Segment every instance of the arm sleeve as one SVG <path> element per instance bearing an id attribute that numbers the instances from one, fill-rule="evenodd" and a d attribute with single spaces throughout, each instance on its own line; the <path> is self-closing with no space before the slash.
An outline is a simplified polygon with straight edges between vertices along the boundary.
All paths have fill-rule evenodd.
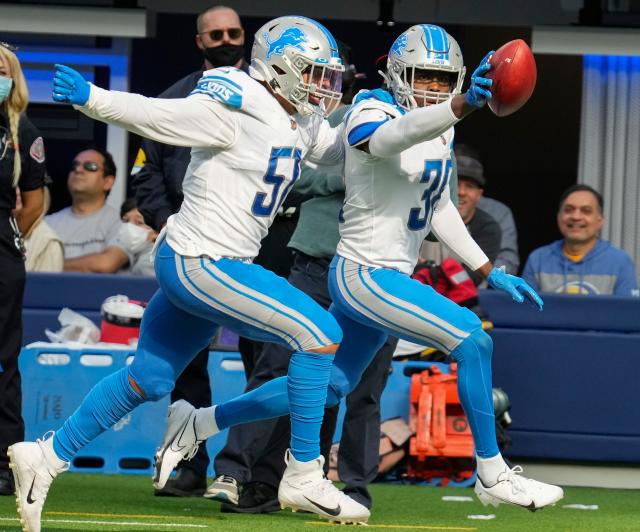
<path id="1" fill-rule="evenodd" d="M 415 109 L 400 117 L 388 120 L 378 126 L 371 135 L 369 142 L 369 151 L 373 156 L 382 157 L 390 157 L 396 155 L 418 143 L 436 138 L 456 124 L 459 120 L 452 111 L 450 101 L 439 104 Z"/>
<path id="2" fill-rule="evenodd" d="M 432 220 L 432 228 L 438 239 L 441 242 L 458 255 L 461 259 L 473 272 L 489 261 L 486 255 L 470 235 L 457 209 L 450 200 L 448 191 L 446 191 L 436 207 Z"/>
<path id="3" fill-rule="evenodd" d="M 159 230 L 173 212 L 165 181 L 165 170 L 163 166 L 163 145 L 147 139 L 143 139 L 140 150 L 144 153 L 145 159 L 144 165 L 138 172 L 131 176 L 131 183 L 138 206 L 147 224 Z"/>
<path id="4" fill-rule="evenodd" d="M 622 265 L 614 290 L 614 295 L 619 296 L 638 296 L 638 287 L 635 268 L 630 258 L 625 257 L 626 259 Z"/>
<path id="5" fill-rule="evenodd" d="M 331 127 L 327 119 L 322 119 L 317 135 L 317 139 L 306 160 L 316 163 L 328 165 L 338 164 L 344 159 L 344 147 L 343 142 L 344 126 L 342 123 L 335 127 Z"/>
<path id="6" fill-rule="evenodd" d="M 104 90 L 91 84 L 90 96 L 86 106 L 73 106 L 90 117 L 106 123 L 119 126 L 149 139 L 178 146 L 227 148 L 234 143 L 238 129 L 238 119 L 236 113 L 204 94 L 195 94 L 187 98 L 175 99 L 165 99 L 149 98 L 136 94 Z"/>

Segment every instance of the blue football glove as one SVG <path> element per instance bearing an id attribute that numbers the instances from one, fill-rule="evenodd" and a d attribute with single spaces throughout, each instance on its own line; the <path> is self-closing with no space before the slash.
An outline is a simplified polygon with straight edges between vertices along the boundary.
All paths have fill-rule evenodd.
<path id="1" fill-rule="evenodd" d="M 53 80 L 53 86 L 52 97 L 54 101 L 79 105 L 85 105 L 89 98 L 90 92 L 90 86 L 80 73 L 71 68 L 64 65 L 55 64 L 55 72 Z"/>
<path id="2" fill-rule="evenodd" d="M 543 310 L 543 301 L 533 288 L 525 281 L 522 278 L 505 273 L 501 268 L 494 267 L 487 278 L 488 284 L 496 289 L 504 291 L 511 295 L 512 299 L 521 304 L 524 300 L 525 295 L 529 301 L 541 311 Z"/>
<path id="3" fill-rule="evenodd" d="M 484 77 L 484 74 L 490 70 L 491 66 L 488 62 L 494 51 L 490 51 L 485 56 L 471 76 L 471 84 L 465 95 L 466 102 L 473 107 L 478 108 L 482 108 L 492 96 L 492 94 L 489 89 L 492 86 L 493 80 L 489 78 Z"/>

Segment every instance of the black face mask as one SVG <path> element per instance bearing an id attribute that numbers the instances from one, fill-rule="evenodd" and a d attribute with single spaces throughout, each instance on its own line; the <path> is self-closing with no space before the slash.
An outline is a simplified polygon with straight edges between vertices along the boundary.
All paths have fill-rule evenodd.
<path id="1" fill-rule="evenodd" d="M 219 46 L 206 48 L 203 51 L 204 57 L 212 64 L 214 68 L 225 66 L 234 66 L 239 60 L 243 58 L 245 49 L 243 45 L 227 44 L 223 44 Z"/>

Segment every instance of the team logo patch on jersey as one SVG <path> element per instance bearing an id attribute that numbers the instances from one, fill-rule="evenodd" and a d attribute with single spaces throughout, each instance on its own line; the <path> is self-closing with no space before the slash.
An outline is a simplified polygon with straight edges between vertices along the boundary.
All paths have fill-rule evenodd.
<path id="1" fill-rule="evenodd" d="M 268 33 L 264 33 L 264 37 L 269 47 L 265 58 L 269 60 L 272 54 L 283 55 L 284 51 L 287 47 L 293 47 L 300 51 L 304 51 L 303 43 L 307 42 L 307 38 L 304 32 L 300 28 L 294 27 L 289 27 L 284 29 L 280 36 L 274 42 L 270 41 Z"/>
<path id="2" fill-rule="evenodd" d="M 198 83 L 196 87 L 191 94 L 205 94 L 209 96 L 213 99 L 232 107 L 240 108 L 242 104 L 242 87 L 230 80 L 223 77 L 215 76 L 204 76 Z"/>
<path id="3" fill-rule="evenodd" d="M 404 51 L 407 47 L 408 41 L 408 37 L 406 34 L 402 34 L 401 36 L 396 39 L 392 46 L 391 51 L 393 53 L 397 56 L 401 56 Z"/>
<path id="4" fill-rule="evenodd" d="M 43 141 L 42 137 L 37 137 L 34 141 L 31 146 L 29 152 L 32 159 L 38 163 L 42 164 L 45 160 L 45 153 Z"/>

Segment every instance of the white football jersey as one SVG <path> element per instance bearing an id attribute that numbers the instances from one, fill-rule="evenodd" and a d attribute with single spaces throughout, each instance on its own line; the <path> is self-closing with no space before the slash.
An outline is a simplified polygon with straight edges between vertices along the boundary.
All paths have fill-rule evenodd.
<path id="1" fill-rule="evenodd" d="M 400 117 L 405 112 L 394 105 L 375 99 L 367 99 L 357 103 L 345 118 L 345 171 L 346 193 L 340 229 L 341 239 L 337 249 L 338 255 L 367 266 L 392 268 L 408 274 L 412 273 L 417 261 L 421 244 L 430 230 L 431 218 L 438 203 L 450 201 L 449 180 L 452 166 L 451 153 L 454 131 L 452 126 L 435 139 L 416 144 L 394 156 L 382 158 L 374 156 L 356 147 L 368 140 L 376 126 L 388 120 Z"/>
<path id="2" fill-rule="evenodd" d="M 101 120 L 126 126 L 130 130 L 152 139 L 171 144 L 192 147 L 191 158 L 183 183 L 184 200 L 179 212 L 169 218 L 167 224 L 167 241 L 176 252 L 184 256 L 234 257 L 251 259 L 257 255 L 260 245 L 277 211 L 300 173 L 300 163 L 303 159 L 330 164 L 338 163 L 343 158 L 342 128 L 332 129 L 321 116 L 290 116 L 264 86 L 238 69 L 226 67 L 206 71 L 191 95 L 184 99 L 153 99 L 131 94 L 103 91 L 92 86 L 89 103 L 79 110 Z"/>

